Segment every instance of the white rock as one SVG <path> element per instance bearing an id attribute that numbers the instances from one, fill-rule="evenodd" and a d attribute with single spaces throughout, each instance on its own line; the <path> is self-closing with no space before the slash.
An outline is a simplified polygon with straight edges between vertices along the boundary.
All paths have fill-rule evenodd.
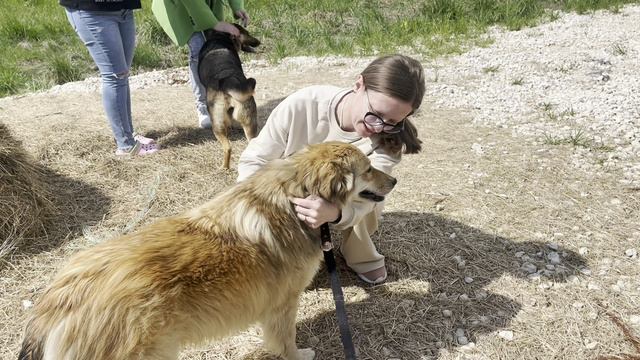
<path id="1" fill-rule="evenodd" d="M 28 309 L 32 307 L 33 307 L 33 302 L 30 300 L 22 300 L 22 305 L 24 309 Z"/>
<path id="2" fill-rule="evenodd" d="M 452 312 L 453 311 L 449 310 L 446 309 L 442 311 L 443 316 L 446 317 L 450 317 L 452 316 Z"/>
<path id="3" fill-rule="evenodd" d="M 466 344 L 460 344 L 463 345 L 459 347 L 459 351 L 463 352 L 464 353 L 468 353 L 472 352 L 476 350 L 476 346 L 474 342 L 469 342 Z"/>
<path id="4" fill-rule="evenodd" d="M 557 249 L 559 248 L 557 243 L 553 242 L 554 243 L 549 243 L 548 242 L 547 247 L 555 251 L 559 250 Z"/>
<path id="5" fill-rule="evenodd" d="M 577 309 L 581 309 L 585 306 L 584 303 L 580 302 L 574 302 L 572 305 L 573 307 Z"/>
<path id="6" fill-rule="evenodd" d="M 589 249 L 586 247 L 581 247 L 578 249 L 578 253 L 583 256 L 588 254 L 589 253 Z"/>
<path id="7" fill-rule="evenodd" d="M 629 322 L 633 325 L 640 325 L 640 315 L 631 315 L 629 318 Z"/>
<path id="8" fill-rule="evenodd" d="M 585 348 L 589 350 L 592 350 L 596 348 L 598 344 L 598 342 L 594 341 L 592 342 L 588 342 L 590 343 L 585 344 Z"/>
<path id="9" fill-rule="evenodd" d="M 512 331 L 508 330 L 502 330 L 498 332 L 498 337 L 502 338 L 508 341 L 512 341 L 514 339 L 514 335 Z"/>
<path id="10" fill-rule="evenodd" d="M 625 250 L 625 255 L 628 257 L 632 258 L 636 258 L 638 253 L 637 254 L 637 249 L 633 248 L 632 248 Z"/>
<path id="11" fill-rule="evenodd" d="M 469 341 L 467 337 L 465 336 L 460 336 L 456 338 L 459 345 L 465 345 L 469 343 Z"/>
<path id="12" fill-rule="evenodd" d="M 561 259 L 559 254 L 556 252 L 552 252 L 547 255 L 547 258 L 551 263 L 556 265 L 561 263 Z"/>
<path id="13" fill-rule="evenodd" d="M 469 284 L 473 283 L 474 279 L 471 277 L 468 276 L 464 278 L 464 282 L 468 284 Z"/>
<path id="14" fill-rule="evenodd" d="M 522 270 L 531 274 L 531 273 L 535 273 L 537 271 L 537 267 L 533 264 L 528 262 L 523 264 L 522 264 L 521 268 Z"/>
<path id="15" fill-rule="evenodd" d="M 480 156 L 484 154 L 484 150 L 481 144 L 475 143 L 471 146 L 472 150 L 476 155 Z"/>

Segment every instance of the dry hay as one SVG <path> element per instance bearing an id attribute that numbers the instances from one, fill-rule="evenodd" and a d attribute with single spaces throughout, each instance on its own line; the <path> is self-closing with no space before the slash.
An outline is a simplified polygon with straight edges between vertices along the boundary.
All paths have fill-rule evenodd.
<path id="1" fill-rule="evenodd" d="M 45 174 L 39 164 L 28 154 L 24 150 L 21 143 L 13 138 L 9 130 L 4 124 L 0 123 L 0 238 L 2 242 L 0 246 L 0 259 L 5 256 L 26 240 L 41 236 L 46 233 L 47 224 L 57 210 L 50 200 L 51 192 L 45 180 Z"/>

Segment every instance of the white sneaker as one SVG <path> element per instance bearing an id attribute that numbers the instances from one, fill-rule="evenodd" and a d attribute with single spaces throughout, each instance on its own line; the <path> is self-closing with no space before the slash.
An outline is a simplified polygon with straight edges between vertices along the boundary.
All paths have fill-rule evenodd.
<path id="1" fill-rule="evenodd" d="M 211 119 L 206 108 L 206 107 L 202 108 L 198 108 L 197 110 L 200 128 L 207 129 L 211 129 L 212 125 Z"/>
<path id="2" fill-rule="evenodd" d="M 207 117 L 203 117 L 199 119 L 199 124 L 200 128 L 206 129 L 210 129 L 212 126 L 212 124 L 210 119 L 207 115 Z"/>

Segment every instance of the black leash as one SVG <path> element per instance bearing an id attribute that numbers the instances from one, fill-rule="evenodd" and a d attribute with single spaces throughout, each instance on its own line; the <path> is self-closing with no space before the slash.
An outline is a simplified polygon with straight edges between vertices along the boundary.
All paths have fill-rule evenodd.
<path id="1" fill-rule="evenodd" d="M 355 350 L 349 325 L 344 302 L 344 298 L 337 271 L 335 258 L 333 251 L 330 230 L 327 222 L 320 227 L 322 249 L 323 249 L 325 263 L 331 279 L 331 286 L 334 300 L 336 307 L 336 313 L 338 321 L 341 339 L 346 360 L 356 360 Z"/>

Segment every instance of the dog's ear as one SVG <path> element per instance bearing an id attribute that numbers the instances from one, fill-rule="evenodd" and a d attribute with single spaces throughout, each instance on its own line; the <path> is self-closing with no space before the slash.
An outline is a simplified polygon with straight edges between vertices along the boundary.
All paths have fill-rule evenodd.
<path id="1" fill-rule="evenodd" d="M 346 203 L 354 185 L 354 175 L 350 168 L 346 167 L 342 161 L 317 161 L 311 164 L 307 164 L 303 182 L 306 190 L 311 194 L 317 195 L 328 201 L 341 207 Z"/>
<path id="2" fill-rule="evenodd" d="M 245 52 L 252 53 L 258 52 L 254 49 L 262 43 L 259 40 L 251 35 L 249 33 L 245 28 L 238 24 L 232 24 L 239 30 L 240 34 L 239 38 L 240 44 L 240 49 Z"/>

